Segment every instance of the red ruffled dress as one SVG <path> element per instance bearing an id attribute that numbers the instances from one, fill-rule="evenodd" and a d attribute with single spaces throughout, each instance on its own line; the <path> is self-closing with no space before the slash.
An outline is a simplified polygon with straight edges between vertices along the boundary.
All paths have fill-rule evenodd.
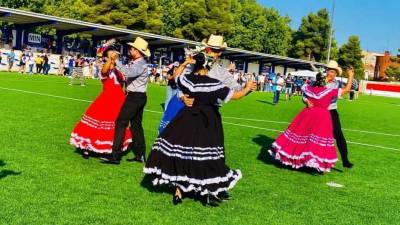
<path id="1" fill-rule="evenodd" d="M 110 71 L 108 75 L 104 77 L 101 77 L 103 88 L 101 93 L 89 107 L 74 129 L 71 134 L 70 143 L 77 148 L 103 154 L 112 152 L 112 148 L 115 128 L 115 122 L 120 112 L 120 110 L 125 100 L 125 94 L 122 87 L 122 82 L 124 81 L 124 77 L 120 71 L 115 69 Z M 127 149 L 130 142 L 132 142 L 130 129 L 127 129 L 126 132 L 123 146 L 123 150 Z"/>
<path id="2" fill-rule="evenodd" d="M 323 172 L 329 172 L 338 159 L 337 157 L 333 133 L 331 116 L 328 110 L 329 103 L 339 97 L 339 89 L 334 89 L 323 87 L 314 87 L 307 84 L 303 89 L 304 93 L 309 101 L 313 103 L 315 107 L 303 109 L 295 118 L 289 126 L 275 141 L 272 145 L 272 150 L 268 151 L 274 158 L 284 164 L 296 169 L 303 167 L 311 167 Z"/>

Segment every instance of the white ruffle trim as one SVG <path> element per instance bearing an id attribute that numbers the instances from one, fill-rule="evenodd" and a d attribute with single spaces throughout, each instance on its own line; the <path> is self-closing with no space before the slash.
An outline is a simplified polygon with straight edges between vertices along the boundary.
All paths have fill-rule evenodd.
<path id="1" fill-rule="evenodd" d="M 268 153 L 277 160 L 281 162 L 281 163 L 285 165 L 290 166 L 295 169 L 298 169 L 305 166 L 308 167 L 316 169 L 319 171 L 326 172 L 330 172 L 330 168 L 326 168 L 320 167 L 319 163 L 324 163 L 333 164 L 337 162 L 338 158 L 333 159 L 321 158 L 315 155 L 311 152 L 304 152 L 300 155 L 290 155 L 282 150 L 281 146 L 279 146 L 275 141 L 272 145 L 273 149 L 274 148 L 275 152 L 269 150 Z M 293 163 L 289 162 L 282 161 L 280 155 L 282 155 L 292 160 L 300 160 L 304 159 L 306 156 L 311 156 L 312 158 L 306 162 L 298 165 Z"/>
<path id="2" fill-rule="evenodd" d="M 84 138 L 75 133 L 72 133 L 71 136 L 70 140 L 70 144 L 78 148 L 98 153 L 108 154 L 113 152 L 111 147 L 102 149 L 95 148 L 92 144 L 90 139 L 86 138 Z M 96 140 L 95 144 L 100 145 L 107 145 L 112 146 L 113 142 L 109 141 L 104 141 Z M 122 150 L 122 151 L 126 151 L 128 147 L 129 143 L 131 143 L 133 139 L 128 139 L 124 141 L 124 146 Z M 85 142 L 85 144 L 82 143 Z"/>
<path id="3" fill-rule="evenodd" d="M 154 186 L 159 185 L 166 184 L 170 183 L 177 186 L 184 192 L 192 192 L 190 191 L 200 192 L 201 195 L 206 195 L 208 194 L 216 196 L 221 192 L 227 191 L 235 186 L 238 181 L 242 178 L 242 174 L 240 170 L 234 170 L 238 174 L 234 174 L 232 170 L 224 177 L 218 177 L 202 180 L 186 177 L 188 176 L 171 176 L 162 172 L 160 169 L 154 168 L 146 168 L 145 166 L 144 171 L 145 174 L 155 174 L 162 177 L 160 178 L 155 178 L 152 182 Z M 226 182 L 228 182 L 230 178 L 233 178 L 228 187 L 223 187 L 219 188 L 215 191 L 211 191 L 207 189 L 203 189 L 203 186 L 211 184 L 216 184 Z M 187 182 L 191 184 L 186 187 L 176 182 Z"/>

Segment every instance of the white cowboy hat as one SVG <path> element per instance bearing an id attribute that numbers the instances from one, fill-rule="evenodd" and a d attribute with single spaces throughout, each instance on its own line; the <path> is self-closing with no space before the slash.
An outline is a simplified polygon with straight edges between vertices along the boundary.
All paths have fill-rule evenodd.
<path id="1" fill-rule="evenodd" d="M 133 43 L 132 42 L 126 43 L 130 46 L 133 47 L 142 53 L 147 57 L 150 57 L 151 53 L 149 49 L 148 48 L 148 42 L 142 38 L 141 37 L 137 37 Z"/>
<path id="2" fill-rule="evenodd" d="M 342 74 L 342 71 L 341 67 L 339 67 L 338 63 L 336 61 L 332 60 L 330 60 L 326 66 L 326 67 L 328 70 L 331 69 L 336 70 L 339 76 L 340 75 Z"/>
<path id="3" fill-rule="evenodd" d="M 208 40 L 206 39 L 203 40 L 202 43 L 204 46 L 216 49 L 225 49 L 227 48 L 227 44 L 224 40 L 223 36 L 220 36 L 211 34 Z"/>

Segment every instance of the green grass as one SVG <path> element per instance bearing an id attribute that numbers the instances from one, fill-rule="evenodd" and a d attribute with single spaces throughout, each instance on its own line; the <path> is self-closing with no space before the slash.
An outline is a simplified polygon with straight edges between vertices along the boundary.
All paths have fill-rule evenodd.
<path id="1" fill-rule="evenodd" d="M 387 136 L 345 130 L 345 136 L 349 141 L 393 148 L 386 149 L 349 144 L 350 159 L 356 166 L 350 170 L 343 169 L 341 163 L 336 164 L 336 170 L 322 176 L 277 167 L 266 158 L 266 148 L 279 133 L 259 128 L 284 130 L 287 125 L 262 121 L 254 121 L 224 118 L 224 122 L 250 126 L 254 128 L 228 124 L 224 124 L 227 163 L 232 169 L 242 169 L 243 178 L 231 192 L 234 199 L 216 208 L 208 208 L 190 199 L 185 199 L 182 205 L 172 206 L 170 193 L 153 192 L 140 184 L 143 178 L 142 165 L 124 162 L 119 166 L 104 165 L 94 158 L 83 160 L 68 143 L 71 131 L 90 103 L 68 99 L 64 99 L 7 89 L 15 89 L 85 100 L 93 100 L 101 90 L 100 81 L 90 80 L 86 87 L 68 86 L 66 78 L 50 76 L 33 76 L 5 73 L 0 73 L 0 224 L 287 224 L 397 224 L 400 219 L 400 136 Z M 344 128 L 400 135 L 400 99 L 362 96 L 358 101 L 350 102 L 342 99 L 339 103 L 339 110 Z M 298 97 L 289 102 L 282 101 L 276 106 L 271 106 L 272 95 L 264 93 L 253 93 L 245 99 L 227 104 L 221 108 L 222 116 L 288 122 L 304 107 Z M 162 114 L 146 111 L 143 124 L 148 148 L 148 152 L 157 134 L 157 127 Z M 165 88 L 150 84 L 148 92 L 149 97 L 146 110 L 161 111 L 161 104 L 164 100 Z M 325 184 L 331 181 L 343 184 L 345 188 L 331 188 Z"/>

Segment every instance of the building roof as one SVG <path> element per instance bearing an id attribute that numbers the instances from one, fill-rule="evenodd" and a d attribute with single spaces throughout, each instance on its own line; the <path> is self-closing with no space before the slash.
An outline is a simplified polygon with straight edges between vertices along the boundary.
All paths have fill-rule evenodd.
<path id="1" fill-rule="evenodd" d="M 149 33 L 105 25 L 86 22 L 77 20 L 58 17 L 9 8 L 4 7 L 0 7 L 0 21 L 9 22 L 26 29 L 37 26 L 41 26 L 56 29 L 58 35 L 66 35 L 76 33 L 83 33 L 92 35 L 93 37 L 105 39 L 115 36 L 123 40 L 133 39 L 139 36 L 147 40 L 150 45 L 157 47 L 192 47 L 202 44 L 199 42 Z M 280 65 L 295 68 L 309 68 L 309 64 L 312 63 L 317 66 L 324 66 L 324 64 L 305 60 L 257 52 L 234 48 L 228 48 L 223 52 L 223 57 L 239 59 L 244 59 L 250 61 L 262 61 L 266 63 L 271 63 L 275 65 Z"/>

